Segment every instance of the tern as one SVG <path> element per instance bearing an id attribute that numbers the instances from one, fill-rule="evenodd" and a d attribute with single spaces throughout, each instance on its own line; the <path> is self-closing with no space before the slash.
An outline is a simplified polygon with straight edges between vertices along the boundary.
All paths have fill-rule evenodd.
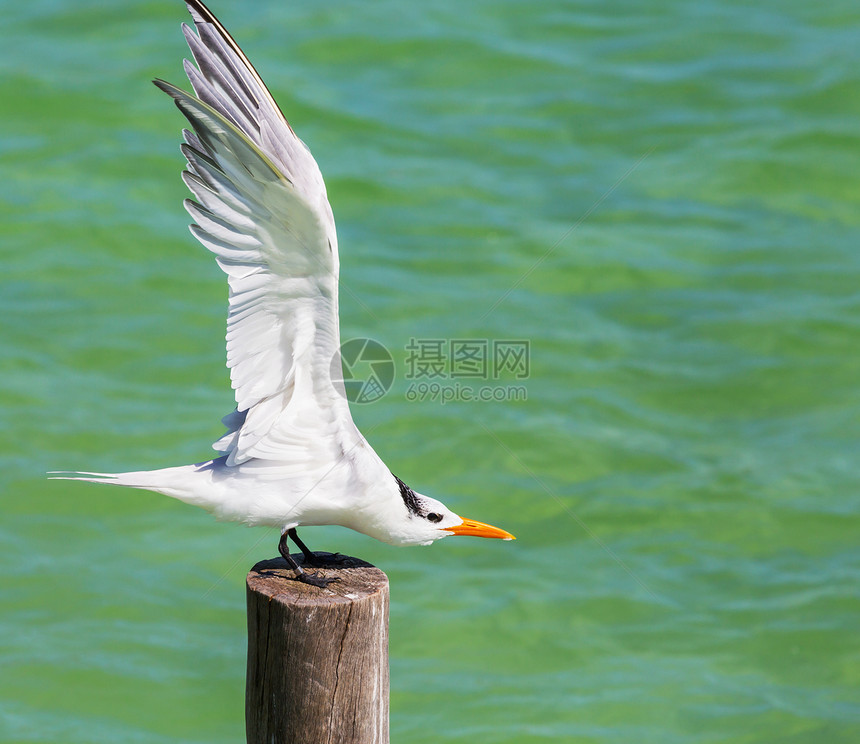
<path id="1" fill-rule="evenodd" d="M 340 337 L 338 311 L 339 260 L 334 218 L 320 170 L 306 145 L 296 135 L 255 69 L 224 27 L 200 0 L 185 0 L 195 26 L 181 25 L 197 67 L 186 59 L 183 64 L 195 96 L 157 78 L 153 83 L 172 98 L 189 123 L 181 149 L 188 163 L 181 176 L 195 198 L 183 202 L 193 221 L 190 232 L 212 253 L 228 280 L 227 360 L 237 409 L 222 419 L 228 431 L 212 445 L 219 457 L 202 463 L 148 471 L 118 473 L 56 472 L 50 477 L 112 484 L 158 492 L 212 512 L 219 519 L 280 528 L 279 551 L 300 581 L 324 588 L 333 579 L 306 572 L 289 554 L 288 538 L 302 551 L 305 564 L 320 565 L 321 558 L 310 551 L 297 535 L 298 526 L 342 525 L 393 545 L 427 545 L 452 534 L 513 540 L 510 532 L 459 516 L 437 500 L 413 490 L 389 470 L 354 424 L 342 383 L 334 379 L 331 370 L 340 370 Z"/>

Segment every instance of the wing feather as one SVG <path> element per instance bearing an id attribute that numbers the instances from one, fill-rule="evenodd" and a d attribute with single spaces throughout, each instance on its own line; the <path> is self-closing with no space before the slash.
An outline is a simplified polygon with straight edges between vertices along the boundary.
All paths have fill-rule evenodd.
<path id="1" fill-rule="evenodd" d="M 228 118 L 227 106 L 234 107 L 240 106 L 253 114 L 254 127 L 244 133 L 271 158 L 309 204 L 322 206 L 330 214 L 322 176 L 308 148 L 295 134 L 257 72 L 234 40 L 213 14 L 199 0 L 186 0 L 198 35 L 191 50 L 203 76 L 211 86 L 218 78 L 228 89 L 212 107 Z M 278 144 L 278 152 L 269 151 L 260 138 L 260 131 L 264 123 Z M 218 105 L 222 100 L 226 110 L 221 110 Z"/>
<path id="2" fill-rule="evenodd" d="M 236 397 L 237 409 L 222 420 L 228 430 L 213 446 L 227 456 L 227 465 L 236 465 L 254 458 L 280 461 L 304 469 L 337 456 L 359 438 L 345 400 L 332 385 L 330 370 L 339 358 L 339 332 L 337 314 L 338 257 L 334 222 L 320 171 L 306 146 L 297 138 L 253 67 L 220 23 L 198 0 L 187 0 L 196 31 L 182 24 L 196 67 L 186 60 L 185 68 L 195 96 L 158 79 L 155 84 L 171 96 L 192 127 L 184 130 L 181 148 L 189 166 L 182 177 L 194 197 L 184 203 L 194 222 L 190 231 L 213 254 L 228 279 L 227 363 Z"/>

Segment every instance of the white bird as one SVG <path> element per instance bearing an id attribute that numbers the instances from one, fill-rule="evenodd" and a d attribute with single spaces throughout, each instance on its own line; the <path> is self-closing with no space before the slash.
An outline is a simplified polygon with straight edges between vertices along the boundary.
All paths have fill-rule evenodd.
<path id="1" fill-rule="evenodd" d="M 208 510 L 220 519 L 280 528 L 279 551 L 301 581 L 323 587 L 332 580 L 308 573 L 288 554 L 288 537 L 303 551 L 306 565 L 320 562 L 296 535 L 299 526 L 341 525 L 394 545 L 427 545 L 448 535 L 473 535 L 511 540 L 513 535 L 492 526 L 459 517 L 439 501 L 416 492 L 391 473 L 354 424 L 341 383 L 332 379 L 331 368 L 339 369 L 338 273 L 339 265 L 335 223 L 320 170 L 306 145 L 297 137 L 252 65 L 215 16 L 198 0 L 186 0 L 197 32 L 184 23 L 182 28 L 197 66 L 183 62 L 196 97 L 160 79 L 153 82 L 171 96 L 190 124 L 181 147 L 189 166 L 181 175 L 195 198 L 184 203 L 194 222 L 190 231 L 214 256 L 228 278 L 227 362 L 238 407 L 222 420 L 229 430 L 213 446 L 220 456 L 204 463 L 156 470 L 113 474 L 76 472 L 53 473 L 52 477 L 112 484 L 155 491 Z"/>

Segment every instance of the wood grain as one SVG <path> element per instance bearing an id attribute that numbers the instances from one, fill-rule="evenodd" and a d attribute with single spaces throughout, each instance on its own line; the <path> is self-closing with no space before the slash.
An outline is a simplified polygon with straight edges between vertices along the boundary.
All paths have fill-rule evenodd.
<path id="1" fill-rule="evenodd" d="M 246 731 L 249 744 L 388 744 L 389 665 L 388 660 L 388 628 L 389 592 L 386 573 L 358 559 L 346 557 L 341 565 L 319 569 L 303 566 L 307 572 L 340 579 L 324 589 L 295 581 L 283 558 L 258 563 L 247 576 L 248 656 L 246 688 Z M 302 555 L 293 556 L 301 565 Z"/>

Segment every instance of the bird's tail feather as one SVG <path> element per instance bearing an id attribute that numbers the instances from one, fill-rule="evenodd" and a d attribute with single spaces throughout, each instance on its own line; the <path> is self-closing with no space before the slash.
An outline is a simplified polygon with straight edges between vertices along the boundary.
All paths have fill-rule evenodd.
<path id="1" fill-rule="evenodd" d="M 47 473 L 48 479 L 55 480 L 69 480 L 125 486 L 134 488 L 153 489 L 158 488 L 151 478 L 147 478 L 149 472 L 108 473 L 77 471 L 51 471 Z"/>
<path id="2" fill-rule="evenodd" d="M 205 478 L 202 472 L 209 463 L 203 463 L 196 466 L 183 466 L 157 470 L 120 473 L 108 473 L 77 471 L 52 471 L 47 474 L 49 479 L 70 480 L 122 486 L 155 491 L 186 502 L 207 507 L 209 499 L 201 496 L 200 487 Z"/>
<path id="3" fill-rule="evenodd" d="M 116 483 L 119 474 L 79 471 L 50 471 L 46 474 L 49 480 L 72 480 L 93 482 L 100 483 Z"/>

